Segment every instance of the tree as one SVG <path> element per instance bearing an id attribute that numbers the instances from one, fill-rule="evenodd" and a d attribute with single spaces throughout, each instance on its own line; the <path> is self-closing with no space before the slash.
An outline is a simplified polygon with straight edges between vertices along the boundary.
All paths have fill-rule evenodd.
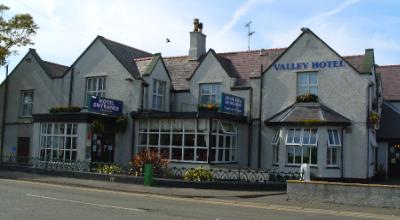
<path id="1" fill-rule="evenodd" d="M 10 8 L 0 3 L 0 66 L 4 66 L 8 57 L 12 54 L 16 54 L 16 50 L 11 49 L 15 46 L 19 47 L 33 44 L 31 37 L 35 35 L 38 28 L 37 24 L 33 20 L 32 16 L 29 14 L 17 14 L 8 19 L 4 17 L 4 13 Z"/>

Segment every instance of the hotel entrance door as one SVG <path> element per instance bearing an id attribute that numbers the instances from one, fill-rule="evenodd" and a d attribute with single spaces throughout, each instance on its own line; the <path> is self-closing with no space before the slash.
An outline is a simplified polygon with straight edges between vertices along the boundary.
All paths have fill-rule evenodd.
<path id="1" fill-rule="evenodd" d="M 388 176 L 391 177 L 400 178 L 400 143 L 395 143 L 397 144 L 391 143 L 393 144 L 389 144 L 388 165 Z"/>

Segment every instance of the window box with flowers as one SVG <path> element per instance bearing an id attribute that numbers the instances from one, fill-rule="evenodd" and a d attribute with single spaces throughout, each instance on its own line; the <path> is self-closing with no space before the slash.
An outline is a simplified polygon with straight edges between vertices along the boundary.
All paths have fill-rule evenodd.
<path id="1" fill-rule="evenodd" d="M 211 104 L 201 104 L 198 106 L 198 110 L 201 111 L 219 111 L 219 105 L 217 104 L 213 104 L 209 103 Z"/>

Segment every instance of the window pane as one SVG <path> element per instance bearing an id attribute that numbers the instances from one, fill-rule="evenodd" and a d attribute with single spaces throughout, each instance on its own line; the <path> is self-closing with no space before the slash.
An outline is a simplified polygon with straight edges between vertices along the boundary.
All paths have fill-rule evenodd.
<path id="1" fill-rule="evenodd" d="M 295 129 L 294 135 L 293 142 L 297 144 L 300 144 L 301 130 L 302 129 Z"/>
<path id="2" fill-rule="evenodd" d="M 339 136 L 338 131 L 337 130 L 333 130 L 333 134 L 335 142 L 336 145 L 340 145 Z"/>
<path id="3" fill-rule="evenodd" d="M 317 86 L 310 86 L 309 89 L 309 93 L 312 94 L 317 95 L 318 93 L 318 91 Z"/>
<path id="4" fill-rule="evenodd" d="M 177 146 L 182 146 L 182 134 L 173 134 L 172 145 Z"/>
<path id="5" fill-rule="evenodd" d="M 308 93 L 309 93 L 308 88 L 308 87 L 307 87 L 302 86 L 298 87 L 298 95 L 304 95 Z"/>
<path id="6" fill-rule="evenodd" d="M 296 164 L 300 164 L 301 163 L 302 155 L 302 148 L 300 147 L 294 147 L 295 149 L 295 162 Z"/>
<path id="7" fill-rule="evenodd" d="M 158 143 L 158 138 L 159 134 L 151 134 L 153 133 L 149 134 L 149 145 L 156 145 L 157 147 Z"/>
<path id="8" fill-rule="evenodd" d="M 311 164 L 317 164 L 317 149 L 316 147 L 312 147 L 311 150 Z"/>
<path id="9" fill-rule="evenodd" d="M 317 83 L 317 73 L 313 72 L 309 74 L 309 83 L 312 84 L 316 85 Z"/>
<path id="10" fill-rule="evenodd" d="M 199 119 L 198 122 L 198 132 L 206 132 L 208 129 L 208 120 L 203 119 Z"/>
<path id="11" fill-rule="evenodd" d="M 169 156 L 170 152 L 169 148 L 160 148 L 160 154 L 161 158 L 165 159 L 169 159 Z"/>
<path id="12" fill-rule="evenodd" d="M 230 158 L 230 150 L 226 149 L 224 153 L 225 153 L 224 156 L 224 161 L 231 161 L 229 160 Z"/>
<path id="13" fill-rule="evenodd" d="M 201 95 L 210 94 L 211 94 L 211 85 L 209 84 L 202 84 L 201 83 L 200 88 Z"/>
<path id="14" fill-rule="evenodd" d="M 182 120 L 174 120 L 172 121 L 173 125 L 172 123 L 172 128 L 174 132 L 182 132 L 183 129 L 182 124 Z"/>
<path id="15" fill-rule="evenodd" d="M 328 146 L 327 151 L 327 159 L 326 157 L 327 161 L 327 164 L 330 165 L 332 164 L 331 158 L 332 152 L 332 148 L 329 148 Z"/>
<path id="16" fill-rule="evenodd" d="M 150 120 L 150 132 L 159 132 L 159 120 Z"/>
<path id="17" fill-rule="evenodd" d="M 170 132 L 170 121 L 168 120 L 161 120 L 161 132 Z"/>
<path id="18" fill-rule="evenodd" d="M 287 162 L 290 164 L 294 163 L 294 147 L 292 146 L 288 146 L 287 149 Z"/>
<path id="19" fill-rule="evenodd" d="M 161 134 L 160 145 L 164 145 L 169 146 L 170 144 L 170 134 Z"/>
<path id="20" fill-rule="evenodd" d="M 185 133 L 186 132 L 195 132 L 196 122 L 195 120 L 183 120 L 184 124 Z"/>
<path id="21" fill-rule="evenodd" d="M 207 149 L 203 149 L 199 148 L 201 149 L 198 148 L 196 151 L 196 161 L 207 161 L 207 151 L 208 153 Z"/>
<path id="22" fill-rule="evenodd" d="M 194 149 L 192 148 L 185 148 L 184 151 L 184 160 L 189 161 L 193 161 L 194 159 Z"/>
<path id="23" fill-rule="evenodd" d="M 310 163 L 310 153 L 311 155 L 310 151 L 310 147 L 308 147 L 304 146 L 303 149 L 303 162 L 301 163 Z"/>
<path id="24" fill-rule="evenodd" d="M 223 155 L 224 151 L 222 149 L 217 151 L 218 155 L 217 157 L 218 159 L 216 160 L 220 162 L 223 161 Z"/>
<path id="25" fill-rule="evenodd" d="M 140 133 L 139 136 L 139 144 L 142 145 L 147 145 L 147 134 L 145 133 Z"/>
<path id="26" fill-rule="evenodd" d="M 309 144 L 314 145 L 318 144 L 317 143 L 317 129 L 311 129 L 310 135 L 310 139 Z"/>
<path id="27" fill-rule="evenodd" d="M 293 143 L 294 133 L 294 129 L 289 129 L 287 136 L 287 143 Z"/>
<path id="28" fill-rule="evenodd" d="M 184 146 L 194 146 L 195 140 L 195 134 L 185 134 L 185 142 Z"/>
<path id="29" fill-rule="evenodd" d="M 182 148 L 172 148 L 172 158 L 170 159 L 175 160 L 182 160 Z"/>
<path id="30" fill-rule="evenodd" d="M 198 134 L 197 137 L 197 146 L 201 147 L 205 147 L 207 146 L 206 143 L 206 138 L 207 136 L 202 134 Z"/>
<path id="31" fill-rule="evenodd" d="M 147 131 L 148 127 L 147 129 L 148 123 L 148 121 L 146 120 L 139 120 L 139 131 L 145 131 L 143 132 Z"/>
<path id="32" fill-rule="evenodd" d="M 332 165 L 337 165 L 338 164 L 337 161 L 338 148 L 332 148 Z"/>
<path id="33" fill-rule="evenodd" d="M 303 134 L 303 144 L 304 144 L 308 145 L 310 142 L 310 129 L 304 129 Z"/>
<path id="34" fill-rule="evenodd" d="M 211 96 L 207 95 L 202 95 L 201 98 L 200 103 L 203 104 L 207 104 L 211 103 Z"/>
<path id="35" fill-rule="evenodd" d="M 307 85 L 308 83 L 308 73 L 298 73 L 298 83 L 299 87 L 301 85 Z"/>

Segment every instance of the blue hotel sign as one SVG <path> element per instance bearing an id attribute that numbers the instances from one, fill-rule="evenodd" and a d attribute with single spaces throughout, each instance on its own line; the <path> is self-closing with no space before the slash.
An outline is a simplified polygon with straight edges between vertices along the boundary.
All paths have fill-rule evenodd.
<path id="1" fill-rule="evenodd" d="M 345 62 L 342 60 L 334 60 L 330 61 L 319 61 L 305 62 L 285 63 L 278 63 L 274 64 L 274 68 L 278 71 L 283 70 L 302 70 L 317 69 L 332 68 L 336 68 L 345 67 Z"/>
<path id="2" fill-rule="evenodd" d="M 122 114 L 123 102 L 118 100 L 110 99 L 105 98 L 97 96 L 91 96 L 90 99 L 89 111 L 94 112 L 106 114 L 110 114 L 114 115 L 118 114 Z"/>
<path id="3" fill-rule="evenodd" d="M 232 95 L 225 93 L 221 93 L 221 104 L 220 111 L 223 112 L 233 114 L 243 115 L 244 113 L 244 99 L 240 97 Z"/>

